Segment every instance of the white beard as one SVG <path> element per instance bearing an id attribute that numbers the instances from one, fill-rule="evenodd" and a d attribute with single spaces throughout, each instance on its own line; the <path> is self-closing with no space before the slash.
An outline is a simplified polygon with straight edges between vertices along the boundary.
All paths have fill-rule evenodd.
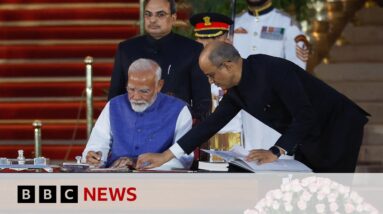
<path id="1" fill-rule="evenodd" d="M 136 112 L 141 112 L 139 113 L 143 112 L 153 104 L 156 99 L 156 95 L 155 95 L 150 102 L 142 101 L 130 101 L 132 109 Z"/>
<path id="2" fill-rule="evenodd" d="M 137 112 L 142 112 L 146 110 L 149 106 L 149 103 L 145 102 L 131 102 L 131 106 L 134 111 Z"/>

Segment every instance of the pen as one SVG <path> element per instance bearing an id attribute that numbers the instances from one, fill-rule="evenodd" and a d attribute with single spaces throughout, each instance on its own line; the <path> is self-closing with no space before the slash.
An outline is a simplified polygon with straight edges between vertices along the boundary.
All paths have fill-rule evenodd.
<path id="1" fill-rule="evenodd" d="M 170 64 L 168 68 L 167 75 L 169 75 L 170 74 L 171 64 Z"/>

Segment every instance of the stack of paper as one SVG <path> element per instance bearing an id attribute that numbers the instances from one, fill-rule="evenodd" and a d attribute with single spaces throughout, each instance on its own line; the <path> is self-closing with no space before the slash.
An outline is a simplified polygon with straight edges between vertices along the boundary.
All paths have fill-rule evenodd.
<path id="1" fill-rule="evenodd" d="M 302 163 L 296 160 L 283 159 L 279 159 L 271 163 L 259 164 L 257 162 L 253 161 L 250 162 L 245 160 L 245 157 L 250 153 L 239 146 L 235 146 L 229 151 L 223 151 L 201 150 L 210 154 L 219 156 L 228 162 L 235 165 L 245 169 L 253 172 L 268 171 L 277 171 L 300 172 L 312 172 L 312 170 L 308 167 Z"/>

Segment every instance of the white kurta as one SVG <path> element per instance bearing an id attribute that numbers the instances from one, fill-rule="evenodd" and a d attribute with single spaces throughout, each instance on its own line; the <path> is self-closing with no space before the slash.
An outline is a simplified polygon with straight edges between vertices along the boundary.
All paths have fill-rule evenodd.
<path id="1" fill-rule="evenodd" d="M 257 17 L 251 15 L 247 12 L 239 16 L 235 20 L 235 30 L 242 28 L 241 33 L 235 33 L 233 41 L 234 45 L 239 52 L 242 58 L 246 58 L 250 55 L 257 54 L 265 54 L 286 59 L 293 62 L 304 69 L 306 68 L 306 62 L 298 58 L 296 52 L 296 46 L 303 47 L 303 42 L 295 43 L 295 37 L 303 34 L 288 15 L 274 8 L 272 11 Z M 267 149 L 274 145 L 275 143 L 281 135 L 277 132 L 249 114 L 242 110 L 242 120 L 244 143 L 246 150 L 257 149 Z"/>
<path id="2" fill-rule="evenodd" d="M 85 162 L 85 157 L 89 151 L 101 151 L 102 153 L 101 161 L 106 162 L 110 147 L 113 142 L 113 134 L 111 131 L 109 112 L 109 101 L 102 111 L 92 131 L 89 139 L 85 149 L 82 155 L 82 161 Z M 174 132 L 173 144 L 186 133 L 191 129 L 192 125 L 192 118 L 190 112 L 186 106 L 181 110 L 181 111 L 177 119 L 176 126 Z M 168 162 L 160 167 L 154 169 L 165 170 L 169 170 L 175 168 L 182 168 L 189 169 L 192 163 L 194 156 L 193 152 L 189 155 L 183 155 L 173 159 Z"/>

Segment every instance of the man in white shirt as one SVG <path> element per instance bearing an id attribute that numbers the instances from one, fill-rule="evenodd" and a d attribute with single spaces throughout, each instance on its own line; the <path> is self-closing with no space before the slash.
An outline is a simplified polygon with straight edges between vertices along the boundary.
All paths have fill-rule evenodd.
<path id="1" fill-rule="evenodd" d="M 116 168 L 134 168 L 135 164 L 135 159 L 141 154 L 151 152 L 162 152 L 166 150 L 189 130 L 191 129 L 192 123 L 192 118 L 186 103 L 177 98 L 166 95 L 160 92 L 164 82 L 161 78 L 161 67 L 153 60 L 141 58 L 133 62 L 128 69 L 127 93 L 117 96 L 109 101 L 101 113 L 93 129 L 86 147 L 83 153 L 83 161 L 92 165 L 102 166 Z M 190 168 L 193 159 L 193 155 L 186 155 L 179 158 L 175 158 L 160 168 L 168 170 L 175 168 Z"/>
<path id="2" fill-rule="evenodd" d="M 247 0 L 248 10 L 235 18 L 235 27 L 233 45 L 239 52 L 242 58 L 246 58 L 251 55 L 258 54 L 265 54 L 286 59 L 296 64 L 306 70 L 306 63 L 309 55 L 308 44 L 306 38 L 293 19 L 288 15 L 272 6 L 272 0 Z M 280 134 L 255 118 L 245 111 L 242 111 L 242 120 L 244 139 L 244 145 L 247 150 L 256 149 L 267 149 L 274 145 L 280 136 Z"/>

